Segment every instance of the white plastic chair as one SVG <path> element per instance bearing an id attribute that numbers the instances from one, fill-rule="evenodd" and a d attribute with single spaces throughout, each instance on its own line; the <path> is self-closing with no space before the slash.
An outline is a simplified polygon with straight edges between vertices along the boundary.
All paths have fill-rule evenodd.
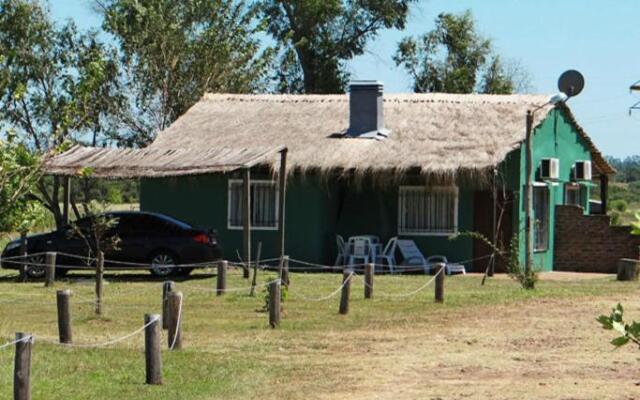
<path id="1" fill-rule="evenodd" d="M 449 263 L 446 257 L 437 255 L 435 256 L 431 256 L 427 258 L 427 263 L 431 271 L 434 264 L 443 263 L 445 264 L 445 274 L 450 275 L 453 273 L 457 273 L 466 274 L 466 269 L 463 264 Z"/>
<path id="2" fill-rule="evenodd" d="M 355 265 L 355 260 L 361 260 L 363 264 L 369 263 L 371 258 L 372 241 L 370 237 L 357 236 L 349 238 L 348 246 L 349 254 L 349 260 L 348 265 Z"/>
<path id="3" fill-rule="evenodd" d="M 430 272 L 430 268 L 425 258 L 413 240 L 403 239 L 396 240 L 396 245 L 401 254 L 403 258 L 401 266 L 418 266 L 423 267 L 426 273 Z"/>
<path id="4" fill-rule="evenodd" d="M 347 255 L 344 238 L 340 235 L 336 235 L 336 242 L 338 251 L 334 266 L 338 266 L 343 265 L 346 261 Z"/>
<path id="5" fill-rule="evenodd" d="M 394 237 L 389 240 L 381 254 L 376 257 L 376 263 L 383 265 L 386 263 L 391 273 L 394 273 L 396 262 L 395 256 L 397 237 Z"/>

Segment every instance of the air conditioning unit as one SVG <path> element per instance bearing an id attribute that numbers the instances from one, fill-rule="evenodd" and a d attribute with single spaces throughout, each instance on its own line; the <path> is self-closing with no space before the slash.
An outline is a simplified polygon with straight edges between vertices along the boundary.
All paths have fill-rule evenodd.
<path id="1" fill-rule="evenodd" d="M 592 172 L 591 161 L 576 161 L 573 170 L 573 177 L 574 181 L 590 181 L 592 178 Z"/>
<path id="2" fill-rule="evenodd" d="M 559 158 L 546 158 L 541 160 L 539 174 L 540 180 L 559 180 Z"/>

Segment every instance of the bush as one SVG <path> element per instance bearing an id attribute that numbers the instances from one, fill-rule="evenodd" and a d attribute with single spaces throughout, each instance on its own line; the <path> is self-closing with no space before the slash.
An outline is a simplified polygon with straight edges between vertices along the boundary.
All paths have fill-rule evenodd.
<path id="1" fill-rule="evenodd" d="M 616 211 L 620 213 L 625 213 L 628 209 L 628 202 L 622 199 L 620 199 L 612 202 L 611 203 L 611 208 Z"/>

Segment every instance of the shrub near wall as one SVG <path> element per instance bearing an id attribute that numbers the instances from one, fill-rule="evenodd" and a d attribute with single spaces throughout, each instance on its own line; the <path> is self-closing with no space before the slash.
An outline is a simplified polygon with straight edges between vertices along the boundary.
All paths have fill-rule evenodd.
<path id="1" fill-rule="evenodd" d="M 554 270 L 567 271 L 617 273 L 617 261 L 621 258 L 639 259 L 640 236 L 631 236 L 631 226 L 611 226 L 611 217 L 603 215 L 584 215 L 581 207 L 574 206 L 556 205 Z"/>

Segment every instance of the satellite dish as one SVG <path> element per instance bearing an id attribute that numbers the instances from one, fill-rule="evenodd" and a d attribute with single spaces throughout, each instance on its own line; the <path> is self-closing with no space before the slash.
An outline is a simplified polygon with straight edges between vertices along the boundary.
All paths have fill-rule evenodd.
<path id="1" fill-rule="evenodd" d="M 575 70 L 567 70 L 559 76 L 558 84 L 558 88 L 561 92 L 566 94 L 569 98 L 577 95 L 583 90 L 585 82 L 583 75 L 579 72 Z"/>

